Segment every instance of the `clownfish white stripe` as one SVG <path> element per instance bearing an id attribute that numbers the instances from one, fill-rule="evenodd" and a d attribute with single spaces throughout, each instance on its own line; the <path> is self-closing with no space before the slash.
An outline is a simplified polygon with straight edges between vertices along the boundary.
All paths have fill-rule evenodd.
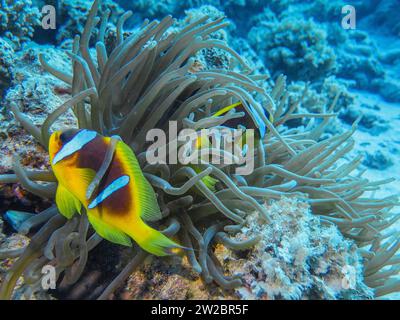
<path id="1" fill-rule="evenodd" d="M 88 209 L 92 209 L 99 205 L 102 202 L 114 193 L 128 184 L 130 180 L 130 178 L 128 175 L 124 175 L 116 179 L 103 190 L 99 193 L 97 197 L 89 204 Z"/>
<path id="2" fill-rule="evenodd" d="M 259 131 L 260 137 L 262 138 L 265 136 L 266 132 L 266 125 L 264 121 L 259 114 L 254 108 L 254 107 L 250 105 L 249 107 L 251 111 L 251 115 L 255 122 Z M 265 111 L 263 109 L 261 112 L 265 113 Z"/>
<path id="3" fill-rule="evenodd" d="M 91 141 L 96 138 L 97 134 L 96 132 L 87 130 L 82 130 L 75 135 L 72 140 L 65 144 L 55 156 L 53 160 L 53 165 L 54 165 L 63 159 L 69 156 L 82 149 L 83 145 L 84 146 Z"/>

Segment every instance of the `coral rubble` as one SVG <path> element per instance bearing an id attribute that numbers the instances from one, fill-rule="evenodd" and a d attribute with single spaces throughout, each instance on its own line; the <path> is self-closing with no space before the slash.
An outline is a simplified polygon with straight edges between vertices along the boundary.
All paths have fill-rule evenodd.
<path id="1" fill-rule="evenodd" d="M 256 214 L 247 217 L 246 226 L 232 239 L 239 241 L 261 234 L 263 239 L 254 248 L 237 256 L 224 251 L 220 254 L 226 263 L 228 270 L 234 274 L 240 274 L 244 279 L 244 286 L 235 290 L 242 299 L 368 299 L 373 297 L 373 292 L 363 282 L 363 264 L 356 245 L 353 241 L 345 239 L 334 225 L 323 223 L 320 218 L 312 214 L 307 204 L 294 198 L 283 198 L 267 206 L 273 221 L 270 225 L 261 224 Z"/>

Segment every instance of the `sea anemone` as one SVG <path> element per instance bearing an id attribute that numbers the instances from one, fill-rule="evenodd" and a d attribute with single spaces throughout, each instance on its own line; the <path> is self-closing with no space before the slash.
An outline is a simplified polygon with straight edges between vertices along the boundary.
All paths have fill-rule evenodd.
<path id="1" fill-rule="evenodd" d="M 271 220 L 264 203 L 282 196 L 296 196 L 308 202 L 314 214 L 320 215 L 323 222 L 336 225 L 344 236 L 356 242 L 364 258 L 366 284 L 373 288 L 376 297 L 399 290 L 400 282 L 391 277 L 398 272 L 399 255 L 395 255 L 400 245 L 398 234 L 383 232 L 399 218 L 390 210 L 398 204 L 396 196 L 375 200 L 369 193 L 388 181 L 369 182 L 357 169 L 361 160 L 360 156 L 347 162 L 343 159 L 354 146 L 352 136 L 357 126 L 357 121 L 348 132 L 329 137 L 323 137 L 324 129 L 335 115 L 334 110 L 339 94 L 323 113 L 295 113 L 302 100 L 290 99 L 284 76 L 280 76 L 269 93 L 260 84 L 266 77 L 254 75 L 243 59 L 223 41 L 214 39 L 209 35 L 227 25 L 223 18 L 207 23 L 207 15 L 178 31 L 170 31 L 174 21 L 169 15 L 159 22 L 146 20 L 138 30 L 124 38 L 123 25 L 132 12 L 122 14 L 117 26 L 117 40 L 114 48 L 105 48 L 105 36 L 109 11 L 97 18 L 101 0 L 96 0 L 91 9 L 82 35 L 75 37 L 71 56 L 73 73 L 69 74 L 49 65 L 44 56 L 40 57 L 43 68 L 72 87 L 72 98 L 48 116 L 41 128 L 36 127 L 17 107 L 11 107 L 15 117 L 34 138 L 47 148 L 52 125 L 63 114 L 72 108 L 80 128 L 87 128 L 108 136 L 119 135 L 136 153 L 146 177 L 156 191 L 163 216 L 159 224 L 165 234 L 178 237 L 184 246 L 193 249 L 184 251 L 194 270 L 199 273 L 206 283 L 215 282 L 227 290 L 241 285 L 241 279 L 225 275 L 213 251 L 213 244 L 220 243 L 236 250 L 252 247 L 261 237 L 231 244 L 227 235 L 240 232 L 247 215 L 258 212 L 266 224 Z M 200 174 L 189 165 L 175 164 L 146 164 L 146 132 L 155 127 L 168 132 L 169 121 L 177 121 L 178 129 L 189 128 L 195 129 L 221 126 L 229 119 L 245 115 L 234 111 L 220 117 L 210 117 L 216 110 L 235 102 L 241 102 L 247 112 L 255 109 L 267 127 L 267 135 L 255 147 L 255 170 L 249 175 L 235 174 L 235 165 L 200 164 Z M 76 215 L 67 222 L 54 205 L 21 224 L 18 231 L 25 234 L 37 226 L 43 225 L 35 234 L 24 252 L 0 251 L 0 257 L 18 258 L 3 280 L 0 297 L 4 299 L 11 298 L 18 278 L 24 277 L 23 287 L 29 294 L 41 290 L 41 268 L 48 264 L 56 266 L 57 280 L 67 284 L 76 283 L 82 274 L 88 259 L 88 254 L 102 239 L 91 229 L 85 214 Z M 55 197 L 56 180 L 51 171 L 24 170 L 16 156 L 13 174 L 0 175 L 0 183 L 19 183 L 27 190 L 39 196 L 51 199 Z M 206 48 L 219 48 L 230 58 L 230 65 L 222 69 L 196 68 L 195 54 Z M 132 260 L 101 294 L 100 299 L 107 299 L 143 261 L 148 254 L 136 247 L 136 254 Z M 297 118 L 309 119 L 305 127 L 289 128 L 284 123 Z M 88 47 L 94 29 L 98 24 L 96 58 Z M 208 175 L 217 180 L 216 191 L 212 192 L 204 183 L 203 178 Z M 273 115 L 273 121 L 264 116 L 264 109 Z"/>

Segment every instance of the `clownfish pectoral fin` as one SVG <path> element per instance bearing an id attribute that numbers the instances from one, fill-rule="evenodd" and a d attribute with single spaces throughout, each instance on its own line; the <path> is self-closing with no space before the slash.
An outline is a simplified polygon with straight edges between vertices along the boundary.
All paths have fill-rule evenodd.
<path id="1" fill-rule="evenodd" d="M 210 176 L 206 176 L 201 179 L 201 180 L 207 187 L 209 189 L 213 192 L 217 192 L 216 191 L 215 185 L 217 184 L 218 180 L 213 178 Z"/>
<path id="2" fill-rule="evenodd" d="M 61 184 L 59 182 L 56 194 L 56 203 L 60 213 L 68 219 L 72 218 L 72 217 L 76 212 L 81 213 L 81 204 L 79 200 L 69 191 Z"/>
<path id="3" fill-rule="evenodd" d="M 216 190 L 215 186 L 218 182 L 218 180 L 214 178 L 209 175 L 208 175 L 204 177 L 200 180 L 206 185 L 207 188 L 213 192 L 216 192 Z M 195 165 L 191 165 L 191 166 L 197 174 L 200 174 L 202 171 L 203 170 L 199 167 Z"/>
<path id="4" fill-rule="evenodd" d="M 103 238 L 113 243 L 131 247 L 132 243 L 130 237 L 125 233 L 116 228 L 113 227 L 107 224 L 97 217 L 92 214 L 88 214 L 88 217 L 89 221 L 93 227 L 97 234 L 98 234 Z"/>

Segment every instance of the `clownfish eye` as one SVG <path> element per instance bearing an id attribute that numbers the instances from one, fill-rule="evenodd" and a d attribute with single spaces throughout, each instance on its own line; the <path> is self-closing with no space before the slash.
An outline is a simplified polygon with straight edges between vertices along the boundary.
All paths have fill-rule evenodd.
<path id="1" fill-rule="evenodd" d="M 65 143 L 66 141 L 66 137 L 65 133 L 61 133 L 59 136 L 59 138 L 62 143 Z"/>
<path id="2" fill-rule="evenodd" d="M 70 129 L 72 130 L 67 130 L 61 133 L 59 137 L 60 141 L 64 144 L 70 141 L 75 136 L 78 131 L 79 130 Z"/>

